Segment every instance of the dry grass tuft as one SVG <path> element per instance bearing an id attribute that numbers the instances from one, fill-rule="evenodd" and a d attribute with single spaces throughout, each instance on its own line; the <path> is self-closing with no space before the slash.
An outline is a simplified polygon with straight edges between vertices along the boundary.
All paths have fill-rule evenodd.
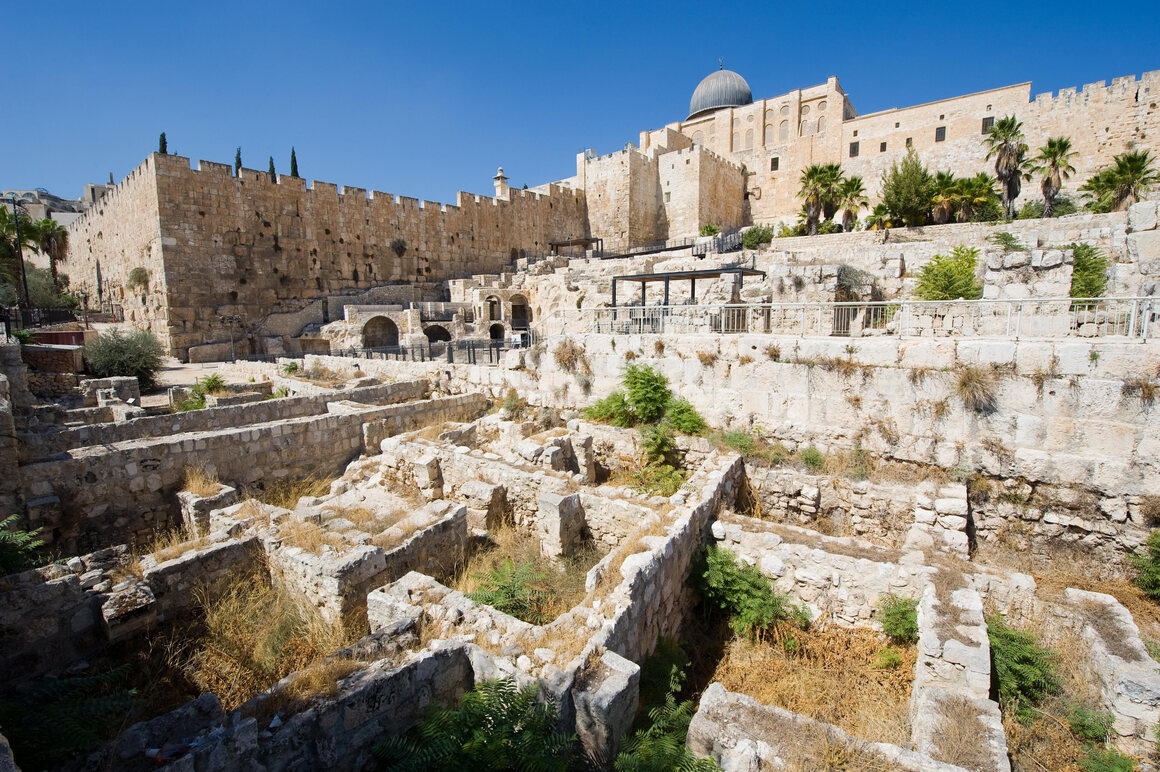
<path id="1" fill-rule="evenodd" d="M 721 682 L 728 690 L 746 694 L 765 704 L 774 705 L 839 727 L 853 736 L 871 741 L 906 745 L 910 738 L 909 698 L 916 656 L 915 648 L 895 649 L 901 660 L 896 667 L 880 668 L 875 666 L 887 642 L 882 635 L 868 630 L 851 630 L 826 623 L 823 617 L 806 632 L 787 625 L 778 625 L 763 639 L 751 643 L 748 638 L 735 638 L 728 643 L 712 679 Z"/>
<path id="2" fill-rule="evenodd" d="M 781 354 L 781 348 L 777 345 L 767 345 L 764 350 L 764 354 L 770 361 L 777 362 L 780 360 Z"/>
<path id="3" fill-rule="evenodd" d="M 329 531 L 321 525 L 290 517 L 281 523 L 278 532 L 278 536 L 284 546 L 297 547 L 305 551 L 317 554 L 321 552 L 324 545 L 328 545 L 337 550 L 343 550 L 351 546 L 342 536 L 334 532 Z"/>
<path id="4" fill-rule="evenodd" d="M 1122 397 L 1137 397 L 1144 408 L 1150 408 L 1155 402 L 1160 388 L 1152 379 L 1142 376 L 1132 376 L 1124 380 L 1121 390 Z"/>
<path id="5" fill-rule="evenodd" d="M 828 372 L 837 371 L 842 377 L 849 378 L 857 374 L 861 368 L 852 358 L 830 357 L 822 357 L 817 360 L 817 364 L 824 370 Z"/>
<path id="6" fill-rule="evenodd" d="M 215 495 L 219 492 L 221 484 L 216 474 L 207 470 L 204 466 L 186 466 L 183 486 L 183 490 L 203 498 Z"/>
<path id="7" fill-rule="evenodd" d="M 565 339 L 560 342 L 553 352 L 553 359 L 558 367 L 568 373 L 578 373 L 591 374 L 591 367 L 583 347 L 571 340 Z"/>
<path id="8" fill-rule="evenodd" d="M 941 720 L 934 736 L 938 752 L 934 756 L 935 760 L 953 764 L 977 772 L 988 772 L 992 767 L 993 760 L 981 740 L 985 735 L 985 726 L 980 717 L 978 708 L 969 700 L 959 695 L 948 697 L 940 706 L 941 712 Z"/>
<path id="9" fill-rule="evenodd" d="M 925 382 L 926 378 L 931 371 L 931 368 L 925 367 L 915 367 L 909 369 L 908 378 L 911 384 L 917 386 Z"/>
<path id="10" fill-rule="evenodd" d="M 718 361 L 718 356 L 716 352 L 701 351 L 697 351 L 697 357 L 703 367 L 711 367 Z"/>
<path id="11" fill-rule="evenodd" d="M 264 503 L 286 509 L 294 509 L 299 499 L 305 496 L 311 496 L 315 497 L 327 495 L 335 477 L 323 477 L 314 475 L 299 479 L 283 478 L 269 483 L 262 489 L 256 488 L 246 491 L 247 496 L 254 498 Z"/>
<path id="12" fill-rule="evenodd" d="M 738 364 L 743 366 L 750 364 L 754 361 L 752 356 L 746 355 L 741 355 L 738 360 Z"/>
<path id="13" fill-rule="evenodd" d="M 957 368 L 955 390 L 966 409 L 981 413 L 991 413 L 996 409 L 998 377 L 994 369 L 979 365 L 963 364 Z"/>

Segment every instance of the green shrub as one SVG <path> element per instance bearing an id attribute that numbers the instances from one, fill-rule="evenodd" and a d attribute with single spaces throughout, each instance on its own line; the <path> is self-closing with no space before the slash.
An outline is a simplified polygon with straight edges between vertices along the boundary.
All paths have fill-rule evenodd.
<path id="1" fill-rule="evenodd" d="M 28 345 L 32 343 L 34 335 L 30 330 L 24 329 L 17 329 L 12 331 L 12 336 L 22 345 Z"/>
<path id="2" fill-rule="evenodd" d="M 896 669 L 901 666 L 902 662 L 901 654 L 895 649 L 888 646 L 876 655 L 874 667 L 881 670 Z"/>
<path id="3" fill-rule="evenodd" d="M 670 422 L 677 431 L 689 435 L 698 435 L 705 431 L 707 427 L 705 420 L 686 398 L 677 398 L 670 401 L 665 413 L 665 419 Z"/>
<path id="4" fill-rule="evenodd" d="M 1079 739 L 1087 742 L 1103 744 L 1107 741 L 1114 727 L 1114 717 L 1110 712 L 1090 710 L 1076 705 L 1069 714 L 1068 721 L 1072 733 Z"/>
<path id="5" fill-rule="evenodd" d="M 629 737 L 614 763 L 615 772 L 712 772 L 720 768 L 710 759 L 697 759 L 686 746 L 688 728 L 695 709 L 692 701 L 687 700 L 678 704 L 676 698 L 685 677 L 682 672 L 675 664 L 670 671 L 669 689 L 663 703 L 652 707 L 647 711 L 648 724 Z"/>
<path id="6" fill-rule="evenodd" d="M 1102 296 L 1107 286 L 1107 260 L 1100 250 L 1093 245 L 1086 243 L 1073 243 L 1067 246 L 1073 251 L 1074 263 L 1070 293 L 1070 297 L 1077 298 L 1096 298 Z"/>
<path id="7" fill-rule="evenodd" d="M 129 287 L 141 289 L 147 287 L 150 277 L 149 271 L 141 266 L 132 269 L 129 273 L 127 283 Z"/>
<path id="8" fill-rule="evenodd" d="M 88 752 L 119 734 L 127 724 L 126 720 L 136 703 L 133 692 L 123 687 L 130 674 L 130 665 L 124 665 L 113 670 L 87 676 L 45 679 L 16 694 L 0 698 L 0 725 L 11 745 L 16 763 L 26 770 L 38 770 L 52 768 L 71 758 Z"/>
<path id="9" fill-rule="evenodd" d="M 19 516 L 13 514 L 0 521 L 0 577 L 16 573 L 35 567 L 39 563 L 40 551 L 44 544 L 43 540 L 39 539 L 39 529 L 32 531 L 19 530 L 15 527 Z"/>
<path id="10" fill-rule="evenodd" d="M 501 407 L 513 419 L 517 419 L 523 415 L 527 407 L 527 402 L 521 398 L 516 389 L 510 389 L 505 397 Z"/>
<path id="11" fill-rule="evenodd" d="M 840 224 L 832 220 L 823 220 L 818 223 L 817 234 L 820 235 L 839 233 L 843 232 Z"/>
<path id="12" fill-rule="evenodd" d="M 1028 248 L 1019 241 L 1017 237 L 1009 232 L 996 232 L 989 239 L 1002 249 L 1005 254 L 1015 251 L 1028 251 Z"/>
<path id="13" fill-rule="evenodd" d="M 755 565 L 739 564 L 733 553 L 727 549 L 714 545 L 707 548 L 692 571 L 690 578 L 692 585 L 706 604 L 728 614 L 730 625 L 736 633 L 753 636 L 777 622 L 791 620 L 802 626 L 809 623 L 809 610 L 794 606 L 786 596 L 776 592 L 768 580 Z"/>
<path id="14" fill-rule="evenodd" d="M 682 470 L 666 463 L 646 463 L 631 475 L 632 479 L 632 487 L 641 492 L 653 495 L 670 496 L 677 492 L 687 481 L 687 474 Z"/>
<path id="15" fill-rule="evenodd" d="M 646 460 L 651 463 L 663 464 L 672 458 L 675 448 L 672 426 L 666 420 L 656 424 L 651 424 L 641 428 L 642 451 Z"/>
<path id="16" fill-rule="evenodd" d="M 755 452 L 756 446 L 756 442 L 753 436 L 749 433 L 743 430 L 736 429 L 724 432 L 721 436 L 724 443 L 732 449 L 746 456 L 751 455 Z"/>
<path id="17" fill-rule="evenodd" d="M 1049 694 L 1059 690 L 1060 682 L 1056 672 L 1056 651 L 1038 646 L 1037 636 L 1031 632 L 1015 630 L 1009 626 L 1001 615 L 989 615 L 986 619 L 994 669 L 998 676 L 1000 703 L 1005 711 L 1012 711 L 1016 718 L 1023 722 L 1031 720 L 1036 714 L 1035 707 Z"/>
<path id="18" fill-rule="evenodd" d="M 667 378 L 647 365 L 628 365 L 622 377 L 627 401 L 633 412 L 641 422 L 650 423 L 657 421 L 663 416 L 671 398 Z"/>
<path id="19" fill-rule="evenodd" d="M 83 354 L 89 371 L 94 377 L 101 378 L 120 376 L 136 377 L 142 390 L 152 389 L 155 385 L 155 378 L 163 363 L 164 349 L 152 332 L 145 330 L 134 330 L 126 334 L 117 328 L 102 333 L 84 345 Z"/>
<path id="20" fill-rule="evenodd" d="M 285 386 L 280 386 L 272 392 L 272 398 L 284 398 L 289 396 L 289 389 Z"/>
<path id="21" fill-rule="evenodd" d="M 719 234 L 720 230 L 718 226 L 711 224 L 706 224 L 701 226 L 700 231 L 700 236 L 715 236 Z"/>
<path id="22" fill-rule="evenodd" d="M 979 249 L 959 245 L 953 248 L 949 255 L 936 255 L 923 267 L 915 288 L 915 294 L 920 300 L 934 301 L 960 299 L 976 299 L 981 296 L 982 288 L 976 281 L 975 276 L 978 263 Z"/>
<path id="23" fill-rule="evenodd" d="M 825 465 L 825 456 L 815 447 L 811 445 L 804 448 L 799 451 L 799 456 L 803 464 L 810 470 L 814 472 L 818 472 L 822 470 Z"/>
<path id="24" fill-rule="evenodd" d="M 299 364 L 295 361 L 291 361 L 285 363 L 282 367 L 282 372 L 287 375 L 292 375 L 299 372 L 300 368 Z"/>
<path id="25" fill-rule="evenodd" d="M 529 623 L 539 625 L 550 621 L 540 610 L 547 599 L 547 593 L 543 590 L 530 586 L 535 582 L 542 582 L 546 577 L 542 574 L 536 573 L 532 563 L 524 563 L 518 566 L 506 559 L 500 566 L 475 577 L 483 582 L 475 591 L 467 593 L 467 597 L 477 602 L 487 604 L 503 612 Z"/>
<path id="26" fill-rule="evenodd" d="M 195 381 L 194 390 L 204 394 L 211 394 L 225 389 L 225 381 L 221 375 L 215 373 L 206 376 L 203 378 Z"/>
<path id="27" fill-rule="evenodd" d="M 1092 746 L 1087 749 L 1084 756 L 1077 760 L 1077 764 L 1081 772 L 1132 772 L 1137 769 L 1137 761 L 1129 756 L 1124 755 L 1113 748 L 1101 748 Z"/>
<path id="28" fill-rule="evenodd" d="M 918 600 L 890 593 L 883 596 L 880 611 L 880 616 L 884 633 L 894 642 L 898 644 L 912 643 L 917 641 L 918 637 L 917 608 Z"/>
<path id="29" fill-rule="evenodd" d="M 770 243 L 774 237 L 774 232 L 772 227 L 767 225 L 757 225 L 748 229 L 744 234 L 742 240 L 743 247 L 747 249 L 756 249 L 763 244 Z"/>
<path id="30" fill-rule="evenodd" d="M 459 708 L 433 708 L 417 726 L 404 736 L 381 741 L 374 746 L 372 752 L 383 768 L 392 772 L 434 772 L 448 770 L 568 770 L 573 760 L 575 738 L 556 732 L 557 712 L 554 704 L 541 698 L 539 683 L 533 683 L 521 689 L 510 679 L 478 682 L 475 689 L 465 694 Z"/>
<path id="31" fill-rule="evenodd" d="M 585 408 L 582 413 L 588 420 L 606 422 L 619 427 L 630 427 L 636 423 L 636 417 L 623 391 L 618 391 L 613 392 L 606 397 Z"/>
<path id="32" fill-rule="evenodd" d="M 1130 559 L 1137 572 L 1134 582 L 1139 587 L 1153 600 L 1160 601 L 1160 530 L 1154 530 L 1149 534 L 1146 544 L 1146 554 L 1141 556 L 1129 555 Z"/>

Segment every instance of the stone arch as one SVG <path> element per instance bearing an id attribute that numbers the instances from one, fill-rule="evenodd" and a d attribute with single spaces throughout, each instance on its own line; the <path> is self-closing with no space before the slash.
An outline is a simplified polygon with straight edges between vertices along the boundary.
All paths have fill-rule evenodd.
<path id="1" fill-rule="evenodd" d="M 511 324 L 512 328 L 518 330 L 527 329 L 532 321 L 532 313 L 527 300 L 522 294 L 516 294 L 511 297 Z"/>
<path id="2" fill-rule="evenodd" d="M 385 316 L 375 316 L 366 323 L 363 328 L 363 347 L 368 348 L 376 348 L 397 347 L 399 343 L 399 332 L 396 323 Z"/>
<path id="3" fill-rule="evenodd" d="M 486 317 L 488 321 L 498 321 L 502 320 L 502 304 L 500 300 L 497 296 L 491 295 L 486 298 L 484 302 L 485 305 Z"/>
<path id="4" fill-rule="evenodd" d="M 505 329 L 503 323 L 494 323 L 489 328 L 489 338 L 493 341 L 502 341 L 505 337 Z"/>
<path id="5" fill-rule="evenodd" d="M 694 143 L 699 145 L 703 143 L 703 131 L 695 131 L 692 139 Z"/>
<path id="6" fill-rule="evenodd" d="M 754 140 L 754 132 L 752 128 L 746 130 L 745 139 L 745 149 L 749 150 L 753 148 Z"/>
<path id="7" fill-rule="evenodd" d="M 772 145 L 775 141 L 775 130 L 774 125 L 770 124 L 765 127 L 764 138 L 765 145 Z"/>
<path id="8" fill-rule="evenodd" d="M 824 116 L 817 119 L 817 133 L 824 133 L 826 130 L 826 119 Z"/>
<path id="9" fill-rule="evenodd" d="M 449 331 L 441 325 L 430 325 L 424 329 L 424 333 L 430 343 L 441 342 L 447 342 L 451 341 L 451 335 Z"/>
<path id="10" fill-rule="evenodd" d="M 782 120 L 779 126 L 779 140 L 783 142 L 787 141 L 789 138 L 789 124 L 788 120 Z"/>

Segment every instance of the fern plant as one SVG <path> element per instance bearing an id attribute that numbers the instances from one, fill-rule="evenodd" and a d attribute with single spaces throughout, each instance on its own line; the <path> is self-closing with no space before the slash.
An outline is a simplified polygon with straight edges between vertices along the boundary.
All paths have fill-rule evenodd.
<path id="1" fill-rule="evenodd" d="M 510 560 L 505 560 L 500 566 L 485 573 L 473 576 L 482 581 L 482 585 L 474 591 L 467 593 L 467 597 L 477 602 L 486 604 L 524 621 L 539 625 L 551 620 L 541 611 L 550 593 L 531 585 L 545 579 L 545 575 L 535 572 L 532 562 L 524 563 L 517 566 Z"/>
<path id="2" fill-rule="evenodd" d="M 1146 544 L 1146 554 L 1142 556 L 1130 555 L 1130 559 L 1137 572 L 1134 582 L 1139 587 L 1153 600 L 1160 601 L 1160 530 L 1153 530 L 1149 535 Z"/>
<path id="3" fill-rule="evenodd" d="M 739 565 L 734 554 L 728 549 L 713 545 L 706 549 L 691 575 L 693 587 L 707 604 L 729 614 L 729 624 L 736 633 L 752 636 L 780 621 L 792 620 L 801 627 L 809 623 L 809 611 L 791 603 L 788 597 L 775 591 L 767 577 L 754 565 Z"/>
<path id="4" fill-rule="evenodd" d="M 915 296 L 922 300 L 933 301 L 960 299 L 977 299 L 982 294 L 982 288 L 976 281 L 979 249 L 960 245 L 953 248 L 949 255 L 935 255 L 922 269 L 915 288 Z"/>
<path id="5" fill-rule="evenodd" d="M 14 514 L 0 521 L 0 576 L 16 573 L 36 566 L 44 542 L 39 537 L 39 529 L 32 531 L 19 530 L 15 527 L 19 516 Z"/>
<path id="6" fill-rule="evenodd" d="M 1068 723 L 1073 734 L 1080 740 L 1095 743 L 1105 743 L 1109 738 L 1114 727 L 1114 716 L 1109 712 L 1092 710 L 1079 706 L 1074 706 L 1068 716 Z"/>
<path id="7" fill-rule="evenodd" d="M 614 765 L 615 772 L 713 772 L 720 769 L 711 759 L 697 759 L 686 746 L 687 731 L 694 712 L 693 702 L 687 700 L 678 704 L 676 698 L 684 679 L 682 670 L 673 664 L 670 672 L 669 689 L 663 702 L 650 708 L 647 713 L 648 725 L 634 733 L 615 760 Z"/>
<path id="8" fill-rule="evenodd" d="M 575 737 L 556 733 L 557 712 L 554 704 L 541 699 L 539 685 L 534 683 L 520 689 L 511 678 L 482 682 L 465 695 L 461 705 L 454 709 L 433 708 L 417 726 L 404 736 L 380 741 L 371 751 L 382 767 L 390 772 L 433 772 L 447 770 L 478 772 L 485 770 L 539 770 L 551 772 L 568 770 L 573 760 Z"/>
<path id="9" fill-rule="evenodd" d="M 631 408 L 624 392 L 619 390 L 613 392 L 604 398 L 583 409 L 584 416 L 590 420 L 604 422 L 623 428 L 629 427 L 636 423 L 636 417 Z"/>
<path id="10" fill-rule="evenodd" d="M 917 607 L 917 600 L 890 593 L 883 596 L 880 612 L 881 621 L 884 633 L 896 643 L 901 644 L 916 642 L 918 638 Z"/>
<path id="11" fill-rule="evenodd" d="M 0 700 L 0 729 L 10 742 L 15 759 L 23 769 L 44 769 L 53 767 L 70 758 L 90 751 L 115 736 L 124 726 L 128 715 L 136 704 L 135 691 L 123 687 L 132 670 L 128 664 L 115 669 L 89 676 L 42 680 L 16 695 Z"/>
<path id="12" fill-rule="evenodd" d="M 628 365 L 622 378 L 626 393 L 626 399 L 632 410 L 640 421 L 647 423 L 658 421 L 664 414 L 671 397 L 667 378 L 647 365 Z"/>
<path id="13" fill-rule="evenodd" d="M 1004 709 L 1013 711 L 1016 718 L 1022 722 L 1030 721 L 1036 714 L 1035 707 L 1049 694 L 1058 690 L 1061 684 L 1056 672 L 1056 651 L 1039 646 L 1037 636 L 1030 632 L 1017 630 L 1010 627 L 1001 615 L 996 614 L 986 617 L 993 661 L 999 684 L 1000 702 Z"/>
<path id="14" fill-rule="evenodd" d="M 705 431 L 707 427 L 705 420 L 686 398 L 676 398 L 669 402 L 664 415 L 666 420 L 679 432 L 689 435 L 698 435 Z"/>
<path id="15" fill-rule="evenodd" d="M 1134 772 L 1137 768 L 1137 761 L 1112 748 L 1102 748 L 1093 746 L 1088 748 L 1084 756 L 1077 760 L 1077 765 L 1082 772 Z"/>

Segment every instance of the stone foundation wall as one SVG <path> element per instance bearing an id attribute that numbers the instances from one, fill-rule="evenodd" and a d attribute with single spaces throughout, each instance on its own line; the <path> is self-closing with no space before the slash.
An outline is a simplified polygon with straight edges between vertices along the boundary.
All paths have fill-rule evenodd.
<path id="1" fill-rule="evenodd" d="M 27 375 L 27 386 L 34 396 L 42 399 L 53 400 L 75 392 L 79 382 L 79 377 L 74 373 L 68 373 L 34 370 L 30 370 Z"/>

